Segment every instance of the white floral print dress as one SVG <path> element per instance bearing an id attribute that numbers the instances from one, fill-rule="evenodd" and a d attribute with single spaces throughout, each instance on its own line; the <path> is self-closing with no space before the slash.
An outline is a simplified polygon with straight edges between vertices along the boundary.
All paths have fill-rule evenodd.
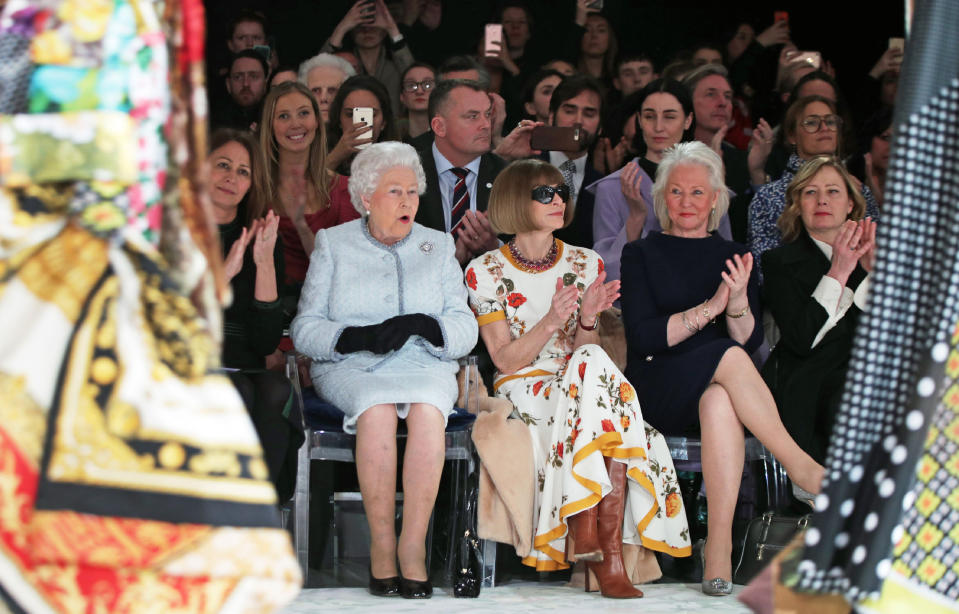
<path id="1" fill-rule="evenodd" d="M 525 421 L 532 437 L 537 488 L 535 494 L 533 549 L 522 562 L 543 571 L 569 567 L 565 555 L 566 518 L 595 505 L 611 490 L 603 456 L 627 464 L 627 499 L 622 540 L 676 556 L 688 556 L 691 552 L 688 527 L 672 461 L 664 437 L 644 422 L 635 390 L 598 345 L 588 344 L 573 351 L 579 309 L 548 342 L 529 366 L 511 375 L 495 374 L 494 393 L 511 401 L 515 408 L 514 416 Z M 481 255 L 470 263 L 465 274 L 471 305 L 480 326 L 505 319 L 514 340 L 524 334 L 549 312 L 557 278 L 580 288 L 580 297 L 603 269 L 603 262 L 593 250 L 569 246 L 558 241 L 558 263 L 543 272 L 529 272 L 513 261 L 507 246 Z"/>

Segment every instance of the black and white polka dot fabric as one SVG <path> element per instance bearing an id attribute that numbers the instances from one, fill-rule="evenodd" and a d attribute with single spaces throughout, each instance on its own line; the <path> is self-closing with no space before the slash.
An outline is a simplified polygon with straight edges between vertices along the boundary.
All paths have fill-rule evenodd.
<path id="1" fill-rule="evenodd" d="M 919 1 L 899 86 L 893 144 L 881 224 L 878 229 L 878 258 L 872 281 L 868 313 L 860 320 L 841 408 L 832 437 L 826 463 L 826 481 L 805 537 L 806 546 L 797 564 L 799 591 L 843 594 L 852 603 L 876 597 L 895 560 L 898 572 L 910 567 L 901 551 L 892 549 L 917 527 L 904 524 L 904 512 L 917 504 L 917 469 L 938 404 L 953 383 L 945 372 L 953 330 L 959 318 L 959 3 Z M 956 581 L 940 583 L 945 571 L 930 588 L 956 598 Z M 929 553 L 924 550 L 915 565 L 920 566 Z M 939 492 L 949 487 L 945 477 Z"/>

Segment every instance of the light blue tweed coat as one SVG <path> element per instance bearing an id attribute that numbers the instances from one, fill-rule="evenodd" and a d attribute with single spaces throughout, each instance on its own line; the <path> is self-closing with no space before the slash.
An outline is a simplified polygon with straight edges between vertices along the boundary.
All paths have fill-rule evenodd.
<path id="1" fill-rule="evenodd" d="M 427 403 L 435 406 L 447 417 L 457 397 L 457 359 L 467 354 L 476 344 L 478 327 L 467 301 L 467 293 L 451 236 L 414 223 L 408 236 L 390 247 L 371 237 L 364 218 L 317 232 L 315 244 L 291 333 L 296 349 L 312 358 L 311 377 L 319 395 L 345 412 L 344 430 L 353 434 L 359 414 L 375 404 L 396 403 L 400 417 L 405 417 L 409 403 Z M 395 315 L 424 312 L 438 320 L 445 344 L 439 349 L 417 335 L 410 338 L 400 350 L 381 356 L 366 351 L 342 355 L 334 349 L 344 327 L 377 324 Z"/>

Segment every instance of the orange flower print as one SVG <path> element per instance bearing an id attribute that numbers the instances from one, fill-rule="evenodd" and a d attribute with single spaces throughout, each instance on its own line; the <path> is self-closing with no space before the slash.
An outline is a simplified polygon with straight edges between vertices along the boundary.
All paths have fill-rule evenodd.
<path id="1" fill-rule="evenodd" d="M 581 362 L 579 365 L 578 370 L 578 374 L 580 379 L 583 379 L 586 367 L 586 366 L 585 362 Z"/>
<path id="2" fill-rule="evenodd" d="M 572 399 L 576 399 L 578 394 L 578 388 L 575 383 L 571 383 L 569 389 L 569 397 Z"/>
<path id="3" fill-rule="evenodd" d="M 533 392 L 534 396 L 538 395 L 544 384 L 545 383 L 541 380 L 542 381 L 537 381 L 533 386 Z"/>
<path id="4" fill-rule="evenodd" d="M 520 306 L 525 303 L 527 299 L 521 293 L 515 292 L 511 292 L 507 297 L 507 302 L 510 307 L 518 308 Z"/>
<path id="5" fill-rule="evenodd" d="M 544 399 L 547 399 L 548 401 L 551 391 L 551 386 L 549 387 L 547 387 L 544 392 Z"/>
<path id="6" fill-rule="evenodd" d="M 580 433 L 580 429 L 573 429 L 571 435 L 571 447 L 574 446 L 577 439 Z"/>
<path id="7" fill-rule="evenodd" d="M 623 415 L 620 420 L 621 425 L 624 431 L 628 430 L 630 424 L 630 420 L 629 416 Z"/>
<path id="8" fill-rule="evenodd" d="M 628 403 L 632 402 L 636 398 L 634 389 L 627 381 L 622 381 L 619 387 L 619 392 L 620 400 L 624 403 Z"/>
<path id="9" fill-rule="evenodd" d="M 682 508 L 682 501 L 680 495 L 674 491 L 666 497 L 665 504 L 665 508 L 667 518 L 671 518 L 676 516 Z"/>
<path id="10" fill-rule="evenodd" d="M 602 273 L 604 270 L 604 262 L 601 258 L 598 261 L 598 273 Z"/>
<path id="11" fill-rule="evenodd" d="M 612 421 L 608 419 L 603 419 L 601 422 L 602 427 L 604 432 L 613 432 L 616 430 L 614 425 Z"/>
<path id="12" fill-rule="evenodd" d="M 466 282 L 469 288 L 475 291 L 477 288 L 477 278 L 474 270 L 472 267 L 467 270 L 465 277 Z"/>
<path id="13" fill-rule="evenodd" d="M 556 451 L 557 457 L 561 459 L 563 458 L 564 449 L 564 445 L 563 442 L 558 442 L 555 447 Z"/>

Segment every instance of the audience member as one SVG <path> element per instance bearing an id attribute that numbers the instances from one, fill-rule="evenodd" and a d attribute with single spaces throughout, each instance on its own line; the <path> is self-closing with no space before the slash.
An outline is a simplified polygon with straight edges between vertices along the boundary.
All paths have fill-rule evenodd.
<path id="1" fill-rule="evenodd" d="M 433 594 L 427 566 L 427 534 L 444 463 L 445 425 L 457 396 L 457 360 L 475 347 L 478 327 L 470 309 L 450 236 L 414 223 L 420 193 L 427 187 L 422 167 L 413 148 L 401 142 L 373 144 L 354 159 L 349 189 L 354 207 L 364 218 L 318 232 L 299 309 L 290 331 L 296 348 L 312 359 L 311 378 L 320 395 L 344 412 L 343 429 L 356 435 L 355 460 L 370 536 L 369 593 L 380 596 L 402 595 L 407 598 L 428 598 Z M 403 499 L 402 530 L 396 538 L 397 425 L 402 418 L 408 430 L 402 473 Z"/>
<path id="2" fill-rule="evenodd" d="M 399 115 L 400 78 L 403 72 L 414 60 L 404 38 L 392 17 L 383 0 L 358 0 L 336 26 L 333 32 L 321 48 L 322 52 L 333 53 L 341 51 L 344 47 L 344 40 L 348 32 L 352 38 L 352 50 L 359 60 L 362 74 L 373 76 L 383 84 L 389 94 L 393 116 Z"/>
<path id="3" fill-rule="evenodd" d="M 227 29 L 228 33 L 226 44 L 231 54 L 237 54 L 244 50 L 267 44 L 268 24 L 264 15 L 260 12 L 242 8 L 230 22 Z"/>
<path id="4" fill-rule="evenodd" d="M 779 338 L 763 369 L 763 375 L 775 398 L 784 425 L 798 445 L 821 464 L 824 460 L 842 395 L 859 314 L 866 310 L 869 277 L 875 258 L 875 223 L 863 217 L 866 206 L 853 178 L 835 157 L 817 156 L 804 164 L 788 187 L 786 207 L 778 222 L 785 243 L 763 255 L 763 303 L 778 326 Z"/>
<path id="5" fill-rule="evenodd" d="M 646 54 L 633 54 L 622 56 L 616 61 L 612 83 L 614 90 L 618 92 L 619 98 L 623 99 L 640 90 L 650 82 L 658 77 L 652 60 Z"/>
<path id="6" fill-rule="evenodd" d="M 356 75 L 346 80 L 340 87 L 329 108 L 330 121 L 328 125 L 327 141 L 330 148 L 327 158 L 327 166 L 341 175 L 348 176 L 351 162 L 356 154 L 371 143 L 398 140 L 395 118 L 386 88 L 375 78 L 365 75 Z M 362 122 L 354 123 L 353 112 L 355 108 L 371 108 L 373 112 L 372 127 Z M 372 136 L 364 136 L 372 129 Z"/>
<path id="7" fill-rule="evenodd" d="M 703 593 L 724 596 L 732 592 L 732 524 L 743 470 L 745 429 L 762 442 L 784 466 L 792 481 L 811 493 L 818 493 L 825 469 L 793 442 L 779 418 L 774 399 L 748 355 L 762 343 L 758 277 L 753 268 L 753 258 L 743 246 L 726 240 L 714 232 L 729 200 L 720 157 L 702 142 L 678 143 L 663 154 L 653 190 L 654 208 L 662 229 L 625 246 L 622 253 L 622 313 L 626 334 L 628 361 L 624 374 L 637 388 L 646 420 L 663 434 L 680 436 L 695 433 L 701 438 L 704 487 L 709 494 L 708 537 L 704 547 Z"/>
<path id="8" fill-rule="evenodd" d="M 542 486 L 532 503 L 532 529 L 533 548 L 522 562 L 539 570 L 550 570 L 583 559 L 605 597 L 632 598 L 644 595 L 632 583 L 621 556 L 624 542 L 678 554 L 689 549 L 689 533 L 680 498 L 671 495 L 678 487 L 668 448 L 660 433 L 645 427 L 639 403 L 633 389 L 598 344 L 598 316 L 618 297 L 619 281 L 606 282 L 602 261 L 594 251 L 566 244 L 553 235 L 573 218 L 567 187 L 559 170 L 540 160 L 523 160 L 512 163 L 497 177 L 490 200 L 489 216 L 498 230 L 515 235 L 509 243 L 470 262 L 465 279 L 482 338 L 497 369 L 493 385 L 497 396 L 510 400 L 527 425 L 532 440 L 534 468 Z M 588 484 L 607 485 L 593 490 Z"/>
<path id="9" fill-rule="evenodd" d="M 570 62 L 563 59 L 553 59 L 543 65 L 543 69 L 550 69 L 558 72 L 565 76 L 573 76 L 577 71 L 574 65 Z"/>
<path id="10" fill-rule="evenodd" d="M 576 150 L 542 152 L 541 157 L 559 169 L 570 192 L 567 204 L 573 211 L 572 222 L 562 229 L 557 229 L 556 236 L 569 244 L 591 248 L 593 244 L 592 222 L 594 205 L 594 194 L 582 189 L 603 177 L 593 166 L 588 159 L 600 129 L 600 121 L 603 111 L 603 93 L 600 83 L 591 77 L 582 75 L 564 78 L 554 90 L 550 100 L 549 124 L 558 127 L 580 127 L 580 144 Z"/>
<path id="11" fill-rule="evenodd" d="M 211 138 L 208 187 L 219 232 L 225 275 L 230 281 L 232 301 L 223 313 L 224 327 L 222 361 L 224 366 L 235 370 L 228 374 L 243 400 L 260 440 L 271 479 L 277 489 L 279 500 L 284 503 L 293 493 L 296 470 L 296 453 L 303 440 L 303 433 L 284 417 L 284 410 L 290 399 L 291 387 L 283 373 L 264 369 L 266 356 L 273 352 L 281 339 L 284 321 L 278 281 L 283 278 L 283 258 L 281 242 L 278 237 L 278 217 L 267 208 L 263 190 L 265 171 L 258 148 L 249 133 L 225 129 L 216 132 Z"/>
<path id="12" fill-rule="evenodd" d="M 282 83 L 294 81 L 298 80 L 298 74 L 296 68 L 285 66 L 280 66 L 274 71 L 269 80 L 269 88 L 271 88 Z"/>
<path id="13" fill-rule="evenodd" d="M 332 54 L 322 52 L 300 64 L 298 75 L 299 82 L 304 85 L 312 92 L 318 103 L 323 123 L 329 125 L 329 106 L 343 82 L 350 77 L 356 74 L 352 67 L 347 61 Z"/>
<path id="14" fill-rule="evenodd" d="M 268 162 L 265 180 L 266 192 L 271 208 L 280 215 L 279 232 L 283 244 L 285 277 L 283 294 L 287 302 L 285 310 L 289 317 L 294 312 L 314 245 L 315 233 L 322 228 L 328 228 L 356 218 L 358 214 L 350 204 L 346 179 L 327 170 L 325 131 L 316 99 L 306 87 L 297 81 L 277 85 L 267 95 L 260 124 L 260 150 Z"/>
<path id="15" fill-rule="evenodd" d="M 694 48 L 690 58 L 694 65 L 699 66 L 707 64 L 723 64 L 723 58 L 721 50 L 715 45 L 708 43 L 704 43 Z"/>
<path id="16" fill-rule="evenodd" d="M 733 91 L 728 79 L 727 69 L 721 64 L 707 63 L 686 76 L 683 82 L 691 94 L 693 103 L 695 124 L 694 137 L 709 146 L 723 157 L 726 184 L 734 193 L 728 212 L 730 220 L 733 240 L 744 243 L 746 239 L 747 210 L 754 191 L 766 183 L 765 164 L 772 148 L 773 130 L 766 121 L 761 119 L 752 134 L 752 143 L 748 155 L 725 141 L 724 137 L 731 123 L 733 106 Z"/>
<path id="17" fill-rule="evenodd" d="M 882 209 L 884 197 L 884 189 L 890 154 L 890 144 L 892 137 L 893 109 L 889 107 L 883 107 L 865 121 L 859 140 L 860 145 L 859 150 L 848 162 L 849 171 L 867 185 L 871 190 L 879 208 Z"/>
<path id="18" fill-rule="evenodd" d="M 564 75 L 553 69 L 541 69 L 532 75 L 526 85 L 522 100 L 526 118 L 539 122 L 545 123 L 549 121 L 549 113 L 550 101 L 553 91 L 563 79 Z"/>
<path id="19" fill-rule="evenodd" d="M 458 79 L 446 79 L 439 82 L 430 97 L 428 109 L 433 138 L 430 144 L 418 150 L 426 174 L 427 188 L 422 200 L 419 222 L 427 227 L 453 233 L 456 243 L 456 258 L 462 265 L 480 254 L 498 247 L 499 241 L 485 214 L 494 178 L 507 165 L 501 157 L 491 153 L 491 120 L 492 106 L 489 95 L 474 81 Z"/>
<path id="20" fill-rule="evenodd" d="M 239 51 L 232 59 L 225 84 L 229 98 L 218 108 L 212 110 L 210 120 L 212 125 L 240 130 L 249 130 L 259 119 L 262 101 L 267 89 L 266 77 L 269 73 L 268 64 L 261 54 L 251 49 Z"/>
<path id="21" fill-rule="evenodd" d="M 600 80 L 606 88 L 610 87 L 614 74 L 614 64 L 618 51 L 618 44 L 616 35 L 607 18 L 600 13 L 590 12 L 587 16 L 581 41 L 578 62 L 578 71 Z"/>
<path id="22" fill-rule="evenodd" d="M 593 215 L 594 249 L 604 258 L 609 279 L 620 279 L 620 257 L 624 245 L 660 228 L 659 218 L 653 210 L 652 187 L 659 163 L 666 150 L 677 143 L 692 140 L 692 127 L 694 119 L 693 105 L 687 89 L 676 81 L 660 79 L 651 83 L 639 93 L 640 133 L 636 136 L 644 142 L 644 154 L 628 163 L 624 168 L 609 175 L 587 188 L 595 193 L 595 209 Z M 724 209 L 716 220 L 719 234 L 727 241 L 732 237 L 728 218 Z"/>
<path id="23" fill-rule="evenodd" d="M 779 179 L 763 186 L 758 190 L 749 207 L 748 218 L 748 246 L 754 257 L 760 264 L 762 253 L 781 244 L 781 234 L 776 222 L 784 209 L 786 200 L 786 189 L 804 161 L 819 155 L 841 155 L 841 134 L 843 120 L 836 112 L 836 103 L 821 96 L 808 96 L 794 101 L 786 114 L 783 124 L 787 140 L 795 148 L 787 163 L 786 169 Z M 863 184 L 860 189 L 867 203 L 867 214 L 874 220 L 878 220 L 878 206 L 870 189 Z"/>
<path id="24" fill-rule="evenodd" d="M 472 57 L 468 56 L 453 56 L 448 58 L 439 66 L 438 73 L 438 80 L 444 80 L 453 79 L 470 80 L 478 83 L 482 89 L 488 90 L 490 85 L 490 76 L 485 67 Z"/>
<path id="25" fill-rule="evenodd" d="M 403 73 L 401 81 L 401 102 L 406 111 L 406 115 L 398 119 L 397 125 L 399 137 L 406 142 L 429 131 L 428 103 L 431 92 L 436 83 L 436 71 L 432 66 L 421 62 L 415 62 Z"/>

